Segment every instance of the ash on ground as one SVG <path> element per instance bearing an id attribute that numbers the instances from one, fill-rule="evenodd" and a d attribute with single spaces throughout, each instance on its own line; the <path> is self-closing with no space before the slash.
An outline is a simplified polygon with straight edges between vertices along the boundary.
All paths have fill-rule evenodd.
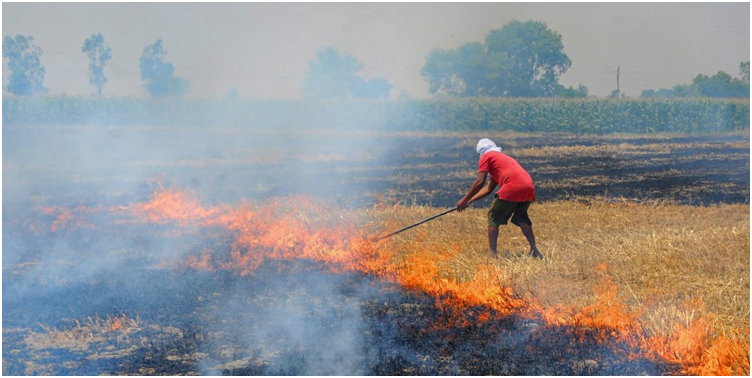
<path id="1" fill-rule="evenodd" d="M 677 367 L 645 359 L 629 357 L 638 352 L 616 342 L 578 339 L 572 329 L 546 326 L 541 322 L 514 316 L 481 320 L 475 315 L 492 311 L 485 308 L 470 308 L 458 313 L 437 306 L 437 299 L 422 293 L 409 292 L 374 278 L 356 274 L 332 274 L 313 261 L 275 261 L 266 263 L 252 276 L 238 276 L 230 272 L 206 272 L 144 269 L 137 276 L 113 274 L 52 291 L 44 290 L 44 295 L 3 303 L 3 373 L 7 375 L 90 375 L 113 374 L 148 375 L 503 375 L 657 375 L 676 372 Z M 116 317 L 137 320 L 115 329 L 93 332 L 95 319 Z"/>

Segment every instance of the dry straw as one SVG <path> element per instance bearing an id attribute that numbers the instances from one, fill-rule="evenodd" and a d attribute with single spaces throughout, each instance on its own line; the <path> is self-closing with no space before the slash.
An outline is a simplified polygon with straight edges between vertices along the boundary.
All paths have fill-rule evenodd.
<path id="1" fill-rule="evenodd" d="M 544 261 L 516 256 L 527 251 L 527 244 L 519 229 L 511 224 L 501 228 L 498 247 L 502 258 L 492 259 L 487 255 L 486 208 L 472 209 L 462 213 L 453 213 L 395 237 L 390 247 L 396 249 L 395 258 L 400 259 L 415 251 L 410 246 L 421 242 L 421 251 L 446 250 L 447 245 L 457 252 L 444 268 L 444 274 L 461 281 L 473 279 L 478 265 L 491 263 L 501 271 L 506 285 L 511 285 L 517 293 L 548 307 L 565 306 L 583 307 L 594 303 L 600 275 L 595 268 L 600 265 L 606 266 L 623 302 L 640 314 L 643 327 L 652 334 L 670 334 L 678 327 L 687 325 L 700 314 L 711 319 L 714 332 L 739 336 L 749 342 L 750 292 L 750 250 L 749 205 L 725 205 L 705 207 L 682 206 L 663 203 L 646 204 L 567 201 L 533 204 L 530 210 L 539 247 L 547 257 Z M 372 225 L 394 225 L 405 224 L 440 211 L 430 207 L 384 207 L 373 209 L 369 214 Z"/>

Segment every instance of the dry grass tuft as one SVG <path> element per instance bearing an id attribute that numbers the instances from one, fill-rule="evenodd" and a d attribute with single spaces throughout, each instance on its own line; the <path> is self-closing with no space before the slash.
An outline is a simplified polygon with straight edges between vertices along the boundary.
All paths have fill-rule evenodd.
<path id="1" fill-rule="evenodd" d="M 125 313 L 120 316 L 116 316 L 108 315 L 103 318 L 98 315 L 81 320 L 75 319 L 71 326 L 62 328 L 52 327 L 44 324 L 38 323 L 43 332 L 30 332 L 25 339 L 26 343 L 36 349 L 51 348 L 67 348 L 79 350 L 86 350 L 90 342 L 97 342 L 102 340 L 113 332 L 120 331 L 130 331 L 138 329 L 141 321 L 139 315 L 134 318 L 129 318 Z"/>

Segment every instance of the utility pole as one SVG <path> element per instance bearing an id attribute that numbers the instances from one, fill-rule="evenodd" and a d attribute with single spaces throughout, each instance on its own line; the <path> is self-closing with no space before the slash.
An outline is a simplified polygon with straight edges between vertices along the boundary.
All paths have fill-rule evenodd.
<path id="1" fill-rule="evenodd" d="M 617 88 L 610 93 L 609 98 L 613 98 L 618 99 L 621 97 L 620 86 L 620 66 L 618 66 L 616 71 L 615 72 L 617 84 Z"/>
<path id="2" fill-rule="evenodd" d="M 617 82 L 616 97 L 618 98 L 620 95 L 620 66 L 617 67 L 616 76 Z"/>

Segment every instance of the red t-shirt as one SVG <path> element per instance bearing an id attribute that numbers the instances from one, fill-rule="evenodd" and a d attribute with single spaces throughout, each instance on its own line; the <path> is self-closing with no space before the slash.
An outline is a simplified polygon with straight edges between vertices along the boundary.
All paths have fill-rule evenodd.
<path id="1" fill-rule="evenodd" d="M 513 202 L 527 202 L 536 200 L 533 181 L 529 173 L 522 168 L 516 160 L 498 151 L 489 151 L 482 155 L 479 162 L 479 172 L 489 172 L 494 181 L 501 187 L 497 192 L 499 199 Z"/>

